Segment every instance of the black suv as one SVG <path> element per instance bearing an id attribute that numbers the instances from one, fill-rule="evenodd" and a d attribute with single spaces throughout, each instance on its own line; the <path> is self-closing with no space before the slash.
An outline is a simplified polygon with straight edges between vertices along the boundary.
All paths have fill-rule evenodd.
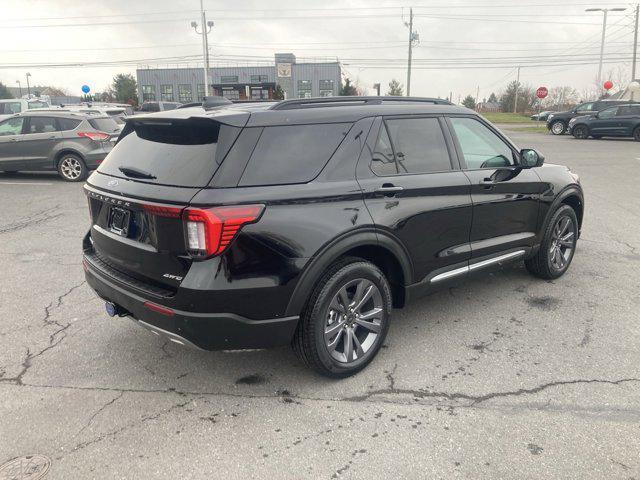
<path id="1" fill-rule="evenodd" d="M 577 177 L 564 166 L 543 165 L 543 157 L 533 149 L 520 150 L 475 112 L 437 99 L 338 97 L 331 99 L 288 100 L 272 104 L 236 105 L 206 111 L 198 107 L 129 118 L 117 145 L 85 185 L 92 225 L 83 242 L 86 280 L 106 302 L 109 315 L 131 316 L 146 328 L 179 344 L 191 344 L 206 350 L 274 347 L 291 343 L 305 363 L 328 376 L 345 377 L 365 367 L 379 351 L 389 328 L 392 307 L 400 308 L 411 299 L 460 277 L 509 261 L 524 260 L 530 273 L 551 280 L 566 272 L 575 251 L 583 216 L 583 193 Z"/>
<path id="2" fill-rule="evenodd" d="M 609 107 L 621 104 L 626 102 L 619 100 L 599 100 L 596 101 L 581 103 L 569 111 L 553 113 L 548 116 L 546 125 L 549 131 L 555 135 L 562 135 L 566 133 L 568 129 L 569 123 L 572 118 L 580 116 L 593 115 Z"/>
<path id="3" fill-rule="evenodd" d="M 606 136 L 611 137 L 631 137 L 640 142 L 640 104 L 623 104 L 605 109 L 592 116 L 583 116 L 573 118 L 569 123 L 569 133 L 579 139 L 586 139 L 590 136 L 596 139 Z"/>

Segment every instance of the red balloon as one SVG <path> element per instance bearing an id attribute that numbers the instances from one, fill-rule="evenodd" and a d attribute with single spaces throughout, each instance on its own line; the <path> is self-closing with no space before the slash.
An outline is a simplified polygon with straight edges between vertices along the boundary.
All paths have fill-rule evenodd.
<path id="1" fill-rule="evenodd" d="M 605 81 L 603 86 L 605 90 L 610 90 L 613 86 L 613 81 L 612 83 L 609 79 L 608 81 Z"/>

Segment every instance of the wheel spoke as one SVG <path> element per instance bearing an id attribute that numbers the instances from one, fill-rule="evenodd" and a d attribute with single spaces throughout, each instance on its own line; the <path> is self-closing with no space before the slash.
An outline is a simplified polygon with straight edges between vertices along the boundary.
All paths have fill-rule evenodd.
<path id="1" fill-rule="evenodd" d="M 572 248 L 574 243 L 568 240 L 562 240 L 562 238 L 559 242 L 559 245 L 569 248 Z"/>
<path id="2" fill-rule="evenodd" d="M 367 281 L 366 288 L 365 290 L 363 286 L 364 293 L 360 292 L 360 296 L 357 296 L 356 299 L 357 303 L 354 309 L 358 313 L 361 309 L 371 297 L 374 291 L 374 285 Z M 358 289 L 360 289 L 360 285 L 358 285 Z M 358 293 L 356 291 L 356 296 Z"/>
<path id="3" fill-rule="evenodd" d="M 345 323 L 345 321 L 341 319 L 340 321 L 337 321 L 325 328 L 325 339 L 330 340 L 336 333 L 337 332 L 342 329 Z"/>
<path id="4" fill-rule="evenodd" d="M 370 320 L 375 318 L 379 316 L 383 309 L 381 308 L 376 307 L 371 310 L 365 313 L 362 313 L 359 317 L 360 320 Z"/>
<path id="5" fill-rule="evenodd" d="M 365 328 L 370 331 L 374 333 L 380 333 L 381 329 L 381 325 L 382 324 L 364 320 L 360 318 L 356 320 L 356 324 Z"/>
<path id="6" fill-rule="evenodd" d="M 354 360 L 353 353 L 354 355 L 354 343 L 353 339 L 354 335 L 352 329 L 349 328 L 345 330 L 344 349 L 344 354 L 347 362 L 350 362 Z"/>
<path id="7" fill-rule="evenodd" d="M 336 348 L 345 331 L 341 329 L 333 340 L 328 340 L 326 343 L 328 349 L 330 353 L 334 351 L 335 351 Z"/>
<path id="8" fill-rule="evenodd" d="M 338 293 L 339 298 L 342 303 L 345 313 L 350 304 L 349 298 L 348 297 L 348 293 L 345 285 Z"/>
<path id="9" fill-rule="evenodd" d="M 567 217 L 563 217 L 559 222 L 559 237 L 563 236 L 566 232 L 568 228 L 570 223 L 570 219 Z"/>
<path id="10" fill-rule="evenodd" d="M 346 310 L 344 306 L 338 301 L 338 297 L 334 297 L 331 303 L 329 309 L 333 310 L 342 314 L 346 314 Z"/>
<path id="11" fill-rule="evenodd" d="M 363 357 L 365 352 L 363 350 L 360 341 L 353 331 L 352 332 L 352 336 L 354 344 L 355 344 L 356 350 L 355 352 L 357 356 L 357 358 L 361 358 Z"/>

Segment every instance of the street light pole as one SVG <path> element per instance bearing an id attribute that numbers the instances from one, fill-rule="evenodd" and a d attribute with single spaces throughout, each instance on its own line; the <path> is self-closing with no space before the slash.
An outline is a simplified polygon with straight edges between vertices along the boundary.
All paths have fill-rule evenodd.
<path id="1" fill-rule="evenodd" d="M 625 11 L 627 8 L 613 8 L 609 9 L 605 8 L 589 8 L 584 11 L 589 12 L 603 12 L 603 27 L 602 32 L 600 53 L 598 73 L 597 80 L 598 84 L 602 89 L 602 71 L 604 51 L 606 31 L 607 17 L 609 11 Z"/>
<path id="2" fill-rule="evenodd" d="M 29 78 L 31 75 L 28 71 L 26 74 L 26 78 L 28 94 L 28 98 L 30 98 L 30 91 Z"/>
<path id="3" fill-rule="evenodd" d="M 22 91 L 21 84 L 20 80 L 16 80 L 17 85 L 18 83 L 19 89 L 19 97 L 22 98 Z"/>
<path id="4" fill-rule="evenodd" d="M 514 109 L 513 114 L 517 113 L 517 107 L 518 97 L 520 73 L 520 66 L 518 66 L 517 69 L 517 73 L 516 88 L 515 92 Z"/>
<path id="5" fill-rule="evenodd" d="M 206 22 L 206 14 L 203 7 L 203 0 L 200 0 L 201 19 L 202 31 L 198 33 L 198 25 L 196 21 L 191 22 L 191 25 L 197 33 L 202 34 L 203 51 L 204 77 L 205 97 L 209 97 L 209 84 L 208 80 L 209 64 L 208 41 L 208 34 L 214 25 L 213 21 Z"/>

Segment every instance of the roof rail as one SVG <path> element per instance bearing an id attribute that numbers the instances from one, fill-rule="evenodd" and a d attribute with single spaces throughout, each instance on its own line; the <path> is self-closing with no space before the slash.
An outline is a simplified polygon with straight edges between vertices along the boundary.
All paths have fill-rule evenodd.
<path id="1" fill-rule="evenodd" d="M 283 110 L 307 108 L 314 108 L 336 106 L 355 106 L 378 105 L 389 103 L 427 103 L 437 105 L 453 105 L 447 100 L 436 98 L 417 97 L 373 96 L 337 96 L 335 97 L 323 97 L 283 100 L 270 107 L 270 110 Z"/>

